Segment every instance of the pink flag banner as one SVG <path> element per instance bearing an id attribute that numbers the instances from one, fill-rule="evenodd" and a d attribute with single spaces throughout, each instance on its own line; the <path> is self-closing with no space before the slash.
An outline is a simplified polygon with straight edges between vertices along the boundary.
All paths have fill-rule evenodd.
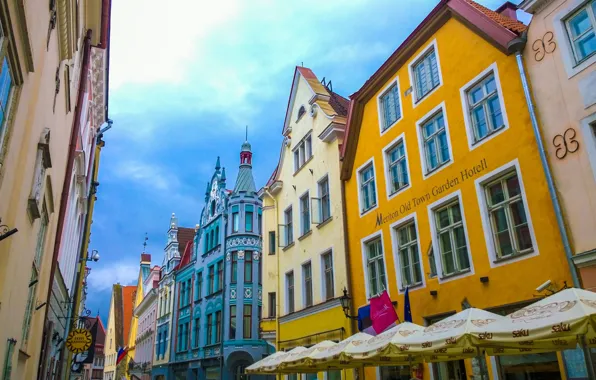
<path id="1" fill-rule="evenodd" d="M 398 319 L 397 313 L 393 307 L 391 300 L 386 290 L 378 296 L 370 299 L 370 317 L 372 322 L 372 326 L 376 333 L 379 334 L 395 323 Z"/>

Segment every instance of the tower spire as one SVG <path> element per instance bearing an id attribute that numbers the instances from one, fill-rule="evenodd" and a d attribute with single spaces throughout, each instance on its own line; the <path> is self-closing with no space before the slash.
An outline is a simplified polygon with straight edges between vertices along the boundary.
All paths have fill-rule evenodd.
<path id="1" fill-rule="evenodd" d="M 146 231 L 143 245 L 144 249 L 143 247 L 143 253 L 146 253 L 146 249 L 148 238 L 147 233 Z"/>

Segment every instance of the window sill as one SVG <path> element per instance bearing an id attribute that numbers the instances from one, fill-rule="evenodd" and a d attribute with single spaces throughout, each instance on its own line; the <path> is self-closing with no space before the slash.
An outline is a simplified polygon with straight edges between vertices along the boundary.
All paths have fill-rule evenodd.
<path id="1" fill-rule="evenodd" d="M 331 222 L 334 219 L 331 216 L 329 217 L 324 221 L 318 224 L 316 227 L 319 229 Z"/>
<path id="2" fill-rule="evenodd" d="M 445 275 L 443 275 L 439 278 L 442 280 L 449 279 L 463 275 L 471 272 L 471 269 L 467 269 L 460 271 Z"/>
<path id="3" fill-rule="evenodd" d="M 419 282 L 408 286 L 407 289 L 412 290 L 420 288 L 423 286 L 423 282 L 421 281 Z M 403 287 L 398 290 L 403 293 L 404 292 L 406 291 L 406 287 Z"/>
<path id="4" fill-rule="evenodd" d="M 286 246 L 281 249 L 284 251 L 284 252 L 291 248 L 295 245 L 295 244 L 294 240 L 293 242 Z"/>
<path id="5" fill-rule="evenodd" d="M 311 155 L 308 160 L 305 161 L 293 174 L 293 176 L 295 176 L 313 159 L 314 155 Z"/>
<path id="6" fill-rule="evenodd" d="M 203 298 L 201 296 L 201 298 L 194 300 L 195 305 L 196 303 L 200 303 L 201 302 Z"/>
<path id="7" fill-rule="evenodd" d="M 425 174 L 425 177 L 428 177 L 434 174 L 444 167 L 452 162 L 451 157 L 450 159 L 439 165 L 431 170 L 427 170 Z"/>
<path id="8" fill-rule="evenodd" d="M 377 208 L 377 204 L 375 204 L 370 207 L 366 209 L 362 210 L 361 209 L 360 215 L 361 217 L 368 213 Z"/>
<path id="9" fill-rule="evenodd" d="M 501 263 L 516 259 L 533 253 L 535 249 L 531 248 L 526 250 L 519 252 L 503 257 L 497 258 L 497 259 L 492 262 L 494 263 Z"/>
<path id="10" fill-rule="evenodd" d="M 426 93 L 422 94 L 420 98 L 416 98 L 414 101 L 414 106 L 418 105 L 427 98 L 433 93 L 442 85 L 442 81 L 428 91 Z M 414 85 L 412 88 L 412 93 L 415 99 L 415 97 L 416 89 Z"/>
<path id="11" fill-rule="evenodd" d="M 212 293 L 207 295 L 205 298 L 208 299 L 212 298 L 217 295 L 222 294 L 223 291 L 221 290 L 222 289 L 218 290 Z"/>
<path id="12" fill-rule="evenodd" d="M 300 236 L 298 239 L 300 241 L 309 236 L 312 234 L 312 229 L 308 231 Z"/>
<path id="13" fill-rule="evenodd" d="M 275 254 L 275 252 L 269 252 L 268 255 L 270 256 L 274 256 Z"/>

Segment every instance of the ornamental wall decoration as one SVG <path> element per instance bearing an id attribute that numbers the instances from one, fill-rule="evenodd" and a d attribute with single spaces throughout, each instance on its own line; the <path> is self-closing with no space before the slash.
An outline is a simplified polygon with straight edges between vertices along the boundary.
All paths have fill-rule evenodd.
<path id="1" fill-rule="evenodd" d="M 543 37 L 535 40 L 532 45 L 532 50 L 535 52 L 534 57 L 537 62 L 542 61 L 547 54 L 553 53 L 556 49 L 556 43 L 554 40 L 554 35 L 551 31 L 547 31 L 543 36 Z"/>
<path id="2" fill-rule="evenodd" d="M 579 149 L 580 145 L 576 139 L 576 132 L 573 128 L 569 128 L 562 133 L 564 134 L 557 134 L 553 139 L 552 143 L 556 149 L 555 154 L 558 159 L 564 159 L 568 153 L 574 153 Z"/>

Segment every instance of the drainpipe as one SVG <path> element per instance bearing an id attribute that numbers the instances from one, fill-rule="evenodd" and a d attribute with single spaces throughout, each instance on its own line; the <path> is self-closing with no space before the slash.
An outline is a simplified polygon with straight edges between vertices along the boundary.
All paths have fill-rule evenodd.
<path id="1" fill-rule="evenodd" d="M 518 67 L 526 101 L 539 151 L 541 161 L 546 178 L 548 187 L 555 213 L 557 223 L 563 243 L 565 254 L 569 265 L 574 287 L 581 288 L 576 269 L 572 259 L 573 255 L 565 225 L 560 204 L 554 182 L 547 159 L 546 154 L 533 103 L 523 61 L 522 52 L 528 39 L 525 31 L 521 36 L 511 41 L 508 45 L 508 50 L 515 52 Z M 585 344 L 585 337 L 580 337 L 589 379 L 596 379 L 594 367 L 590 351 Z"/>
<path id="2" fill-rule="evenodd" d="M 280 256 L 278 240 L 275 245 L 276 261 L 277 280 L 276 299 L 276 343 L 275 341 L 276 350 L 279 351 L 280 333 L 280 325 L 279 321 L 280 311 L 280 272 L 279 274 L 280 266 L 280 261 L 279 256 Z M 264 187 L 264 193 L 272 199 L 274 205 L 276 226 L 279 226 L 279 216 L 276 199 L 271 195 L 269 191 L 269 187 Z M 277 239 L 282 239 L 279 235 Z M 280 378 L 277 374 L 275 378 Z M 280 230 L 277 228 L 278 232 Z"/>

